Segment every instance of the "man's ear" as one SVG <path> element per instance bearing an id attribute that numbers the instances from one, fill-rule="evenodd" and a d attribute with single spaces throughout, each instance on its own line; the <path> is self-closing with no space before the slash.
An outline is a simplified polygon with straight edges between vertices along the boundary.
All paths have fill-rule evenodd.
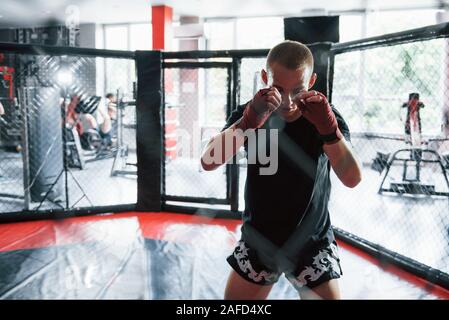
<path id="1" fill-rule="evenodd" d="M 317 79 L 317 75 L 316 73 L 312 73 L 311 77 L 310 77 L 308 89 L 310 90 L 313 86 L 315 83 Z"/>
<path id="2" fill-rule="evenodd" d="M 261 71 L 261 77 L 264 84 L 267 85 L 268 83 L 268 77 L 267 73 L 263 68 Z"/>

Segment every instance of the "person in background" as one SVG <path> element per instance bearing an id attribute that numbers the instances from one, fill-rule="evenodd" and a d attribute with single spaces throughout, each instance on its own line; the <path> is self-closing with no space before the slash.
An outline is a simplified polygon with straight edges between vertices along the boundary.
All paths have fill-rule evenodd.
<path id="1" fill-rule="evenodd" d="M 117 99 L 115 95 L 111 93 L 109 93 L 105 95 L 106 100 L 106 104 L 108 113 L 111 120 L 116 120 L 117 118 Z"/>

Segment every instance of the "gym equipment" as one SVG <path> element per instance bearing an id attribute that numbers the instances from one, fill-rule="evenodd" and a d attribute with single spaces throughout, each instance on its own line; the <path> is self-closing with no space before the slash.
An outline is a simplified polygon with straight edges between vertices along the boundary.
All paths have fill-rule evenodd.
<path id="1" fill-rule="evenodd" d="M 47 199 L 57 204 L 61 201 L 62 189 L 62 182 L 55 178 L 58 174 L 58 170 L 63 170 L 62 161 L 63 156 L 61 139 L 60 118 L 58 112 L 54 112 L 54 108 L 58 106 L 60 96 L 58 90 L 52 87 L 28 86 L 30 87 L 21 86 L 18 91 L 22 121 L 21 128 L 21 142 L 24 148 L 21 148 L 23 164 L 23 173 L 24 195 L 6 194 L 1 194 L 1 197 L 5 197 L 24 200 L 24 208 L 29 209 L 30 202 L 38 202 Z"/>
<path id="2" fill-rule="evenodd" d="M 422 129 L 421 124 L 420 109 L 426 107 L 419 99 L 419 93 L 410 93 L 408 102 L 402 104 L 402 108 L 407 108 L 407 115 L 404 129 L 406 137 L 406 141 L 418 147 L 421 143 L 421 137 Z"/>
<path id="3" fill-rule="evenodd" d="M 1 146 L 13 150 L 17 150 L 20 144 L 21 127 L 20 112 L 19 106 L 16 97 L 14 85 L 15 73 L 15 69 L 11 67 L 2 65 L 1 64 L 12 64 L 11 58 L 5 60 L 5 55 L 0 54 L 0 103 L 2 104 L 5 111 L 4 115 L 0 115 L 0 136 Z"/>
<path id="4" fill-rule="evenodd" d="M 5 66 L 0 66 L 0 80 L 2 83 L 2 87 L 6 89 L 7 89 L 7 98 L 11 100 L 13 100 L 15 96 L 14 93 L 14 83 L 13 81 L 14 77 L 14 72 L 15 72 L 14 68 L 9 67 Z"/>
<path id="5" fill-rule="evenodd" d="M 75 168 L 84 169 L 86 163 L 114 157 L 116 152 L 116 148 L 110 148 L 96 129 L 83 129 L 85 130 L 80 138 L 77 131 L 68 134 L 69 139 L 68 142 L 70 146 L 69 161 L 69 166 Z M 89 114 L 93 115 L 97 110 L 101 101 L 101 96 L 91 96 L 89 97 L 81 97 L 73 109 L 74 114 Z M 78 116 L 76 121 L 73 125 L 73 127 L 77 127 L 79 123 L 79 119 Z"/>
<path id="6" fill-rule="evenodd" d="M 117 106 L 117 148 L 111 170 L 111 177 L 120 176 L 133 175 L 137 176 L 137 170 L 127 170 L 126 167 L 129 166 L 135 166 L 137 169 L 137 163 L 131 163 L 127 162 L 128 152 L 128 146 L 123 143 L 123 128 L 130 128 L 135 129 L 137 125 L 133 124 L 129 124 L 125 125 L 123 122 L 124 113 L 124 109 L 128 106 L 136 106 L 136 102 L 134 100 L 125 102 L 123 97 L 119 98 L 119 92 L 117 92 L 117 97 L 118 101 Z"/>
<path id="7" fill-rule="evenodd" d="M 68 175 L 70 174 L 73 180 L 77 184 L 83 195 L 72 205 L 74 206 L 85 197 L 92 207 L 92 203 L 87 195 L 71 171 L 69 165 L 71 161 L 75 161 L 76 165 L 82 165 L 82 159 L 73 157 L 74 153 L 79 155 L 77 148 L 80 148 L 80 143 L 76 141 L 77 134 L 76 129 L 76 121 L 72 126 L 67 121 L 68 108 L 67 99 L 69 95 L 68 89 L 71 83 L 68 76 L 64 81 L 61 76 L 61 80 L 57 87 L 52 88 L 59 102 L 62 96 L 62 102 L 60 105 L 60 114 L 53 112 L 57 118 L 56 123 L 59 129 L 62 118 L 62 129 L 57 130 L 60 134 L 62 131 L 62 144 L 58 143 L 63 149 L 62 161 L 63 165 L 58 176 L 56 177 L 46 193 L 41 200 L 36 210 L 38 210 L 53 191 L 55 187 L 58 183 L 62 183 L 61 177 L 64 173 L 65 179 L 65 207 L 68 208 L 70 207 L 68 187 Z M 60 75 L 71 72 L 67 61 L 61 61 L 58 71 Z M 62 208 L 64 208 L 64 206 L 59 203 L 63 201 L 59 198 L 57 202 L 53 201 Z"/>
<path id="8" fill-rule="evenodd" d="M 75 168 L 84 169 L 85 167 L 85 161 L 80 150 L 82 150 L 81 143 L 78 133 L 75 126 L 71 128 L 65 128 L 66 132 L 67 144 L 66 142 L 67 148 L 67 155 L 69 164 L 68 165 Z"/>
<path id="9" fill-rule="evenodd" d="M 379 194 L 391 192 L 392 193 L 417 195 L 440 196 L 449 196 L 449 182 L 446 171 L 445 164 L 445 159 L 436 151 L 428 148 L 426 145 L 430 141 L 443 140 L 447 139 L 431 139 L 427 142 L 422 140 L 421 131 L 421 123 L 419 113 L 419 109 L 424 107 L 423 103 L 419 101 L 419 93 L 410 93 L 408 102 L 403 104 L 402 107 L 408 107 L 407 117 L 405 125 L 405 135 L 404 139 L 390 138 L 391 139 L 403 141 L 411 146 L 407 148 L 402 148 L 392 153 L 393 154 L 378 151 L 376 157 L 373 161 L 371 168 L 381 173 L 385 171 L 380 185 L 378 191 Z M 436 191 L 435 185 L 431 184 L 425 184 L 421 182 L 421 174 L 422 166 L 427 163 L 433 163 L 438 164 L 447 186 L 447 192 Z M 402 165 L 402 180 L 397 182 L 391 182 L 389 187 L 385 187 L 385 182 L 393 165 L 399 164 Z"/>
<path id="10" fill-rule="evenodd" d="M 380 195 L 384 192 L 392 192 L 402 194 L 411 194 L 415 195 L 419 194 L 441 196 L 449 196 L 449 192 L 437 192 L 434 185 L 425 184 L 421 183 L 421 167 L 423 163 L 436 163 L 440 166 L 442 175 L 443 175 L 448 189 L 449 191 L 449 182 L 444 165 L 443 160 L 437 152 L 433 150 L 422 148 L 406 148 L 395 151 L 385 166 L 386 169 L 380 186 L 378 191 Z M 383 186 L 392 166 L 395 162 L 402 162 L 403 167 L 402 182 L 391 182 L 389 189 Z M 412 163 L 414 167 L 414 174 L 410 174 L 409 163 Z M 423 157 L 424 153 L 432 157 L 429 159 L 424 159 Z"/>
<path id="11" fill-rule="evenodd" d="M 101 98 L 100 96 L 91 96 L 89 97 L 80 99 L 78 103 L 75 108 L 75 113 L 80 113 L 93 114 L 98 108 Z"/>
<path id="12" fill-rule="evenodd" d="M 69 167 L 69 161 L 77 160 L 76 158 L 70 157 L 79 146 L 80 149 L 80 144 L 75 141 L 75 148 L 73 148 L 73 141 L 70 140 L 70 136 L 77 137 L 77 134 L 75 126 L 71 127 L 67 124 L 66 119 L 66 94 L 64 91 L 63 96 L 63 100 L 61 108 L 61 113 L 63 121 L 62 126 L 62 140 L 63 140 L 62 144 L 64 149 L 63 164 L 63 168 L 58 176 L 52 185 L 49 190 L 40 203 L 36 210 L 38 210 L 46 199 L 48 195 L 52 190 L 53 186 L 59 181 L 63 173 L 65 174 L 65 196 L 66 208 L 69 208 L 68 176 L 69 173 L 73 180 L 77 185 L 81 191 L 83 195 L 72 205 L 74 206 L 80 201 L 84 198 L 86 198 L 91 206 L 93 205 L 86 193 L 71 171 Z M 82 159 L 78 158 L 79 164 L 79 166 L 83 167 Z M 76 161 L 75 164 L 78 164 Z M 76 152 L 79 155 L 80 154 Z"/>

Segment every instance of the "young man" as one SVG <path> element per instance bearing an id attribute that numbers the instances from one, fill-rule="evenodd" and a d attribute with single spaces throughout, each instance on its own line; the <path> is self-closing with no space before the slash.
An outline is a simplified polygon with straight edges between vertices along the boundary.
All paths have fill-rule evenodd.
<path id="1" fill-rule="evenodd" d="M 227 259 L 233 270 L 229 277 L 225 293 L 225 299 L 265 299 L 282 272 L 298 291 L 302 298 L 313 298 L 336 299 L 340 297 L 337 279 L 342 274 L 327 206 L 330 192 L 329 170 L 331 165 L 343 185 L 353 188 L 361 181 L 360 168 L 345 140 L 350 139 L 348 127 L 339 113 L 331 107 L 323 94 L 316 91 L 309 91 L 318 77 L 313 71 L 313 56 L 309 49 L 299 42 L 285 41 L 271 49 L 267 58 L 267 70 L 261 70 L 262 79 L 269 88 L 260 90 L 251 101 L 239 107 L 233 112 L 221 134 L 211 139 L 201 159 L 204 170 L 213 170 L 228 161 L 242 145 L 251 153 L 251 146 L 270 146 L 268 153 L 273 153 L 271 135 L 265 134 L 267 141 L 248 144 L 248 133 L 263 129 L 274 130 L 278 133 L 278 140 L 274 147 L 278 149 L 277 169 L 274 174 L 261 174 L 259 170 L 265 166 L 258 160 L 252 165 L 249 160 L 245 191 L 245 208 L 243 218 L 242 237 L 232 255 Z M 217 152 L 222 156 L 217 161 Z M 264 136 L 255 135 L 257 140 Z M 230 145 L 224 141 L 233 141 Z"/>
<path id="2" fill-rule="evenodd" d="M 78 132 L 80 136 L 83 148 L 92 150 L 95 148 L 89 144 L 89 131 L 95 131 L 99 134 L 102 139 L 105 146 L 110 146 L 112 142 L 111 124 L 111 120 L 108 114 L 101 107 L 101 102 L 94 114 L 81 112 L 82 113 L 77 113 L 75 110 L 80 101 L 80 97 L 76 95 L 73 95 L 70 102 L 68 106 L 67 118 L 67 122 L 72 125 L 76 124 Z M 97 119 L 101 119 L 99 123 Z"/>
<path id="3" fill-rule="evenodd" d="M 108 112 L 110 119 L 114 121 L 115 120 L 117 119 L 117 99 L 115 95 L 111 93 L 109 93 L 105 95 L 106 100 L 106 104 Z"/>

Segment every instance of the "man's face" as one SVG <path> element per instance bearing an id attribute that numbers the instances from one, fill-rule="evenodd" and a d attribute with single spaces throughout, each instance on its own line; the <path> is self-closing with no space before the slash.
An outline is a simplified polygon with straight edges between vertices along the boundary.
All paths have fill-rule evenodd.
<path id="1" fill-rule="evenodd" d="M 312 70 L 308 65 L 295 70 L 291 70 L 277 63 L 273 63 L 270 67 L 267 74 L 267 85 L 275 87 L 280 93 L 282 97 L 282 102 L 280 107 L 276 111 L 282 116 L 287 116 L 296 110 L 297 106 L 292 101 L 293 97 L 302 91 L 307 91 L 313 85 L 316 75 L 312 75 Z"/>

